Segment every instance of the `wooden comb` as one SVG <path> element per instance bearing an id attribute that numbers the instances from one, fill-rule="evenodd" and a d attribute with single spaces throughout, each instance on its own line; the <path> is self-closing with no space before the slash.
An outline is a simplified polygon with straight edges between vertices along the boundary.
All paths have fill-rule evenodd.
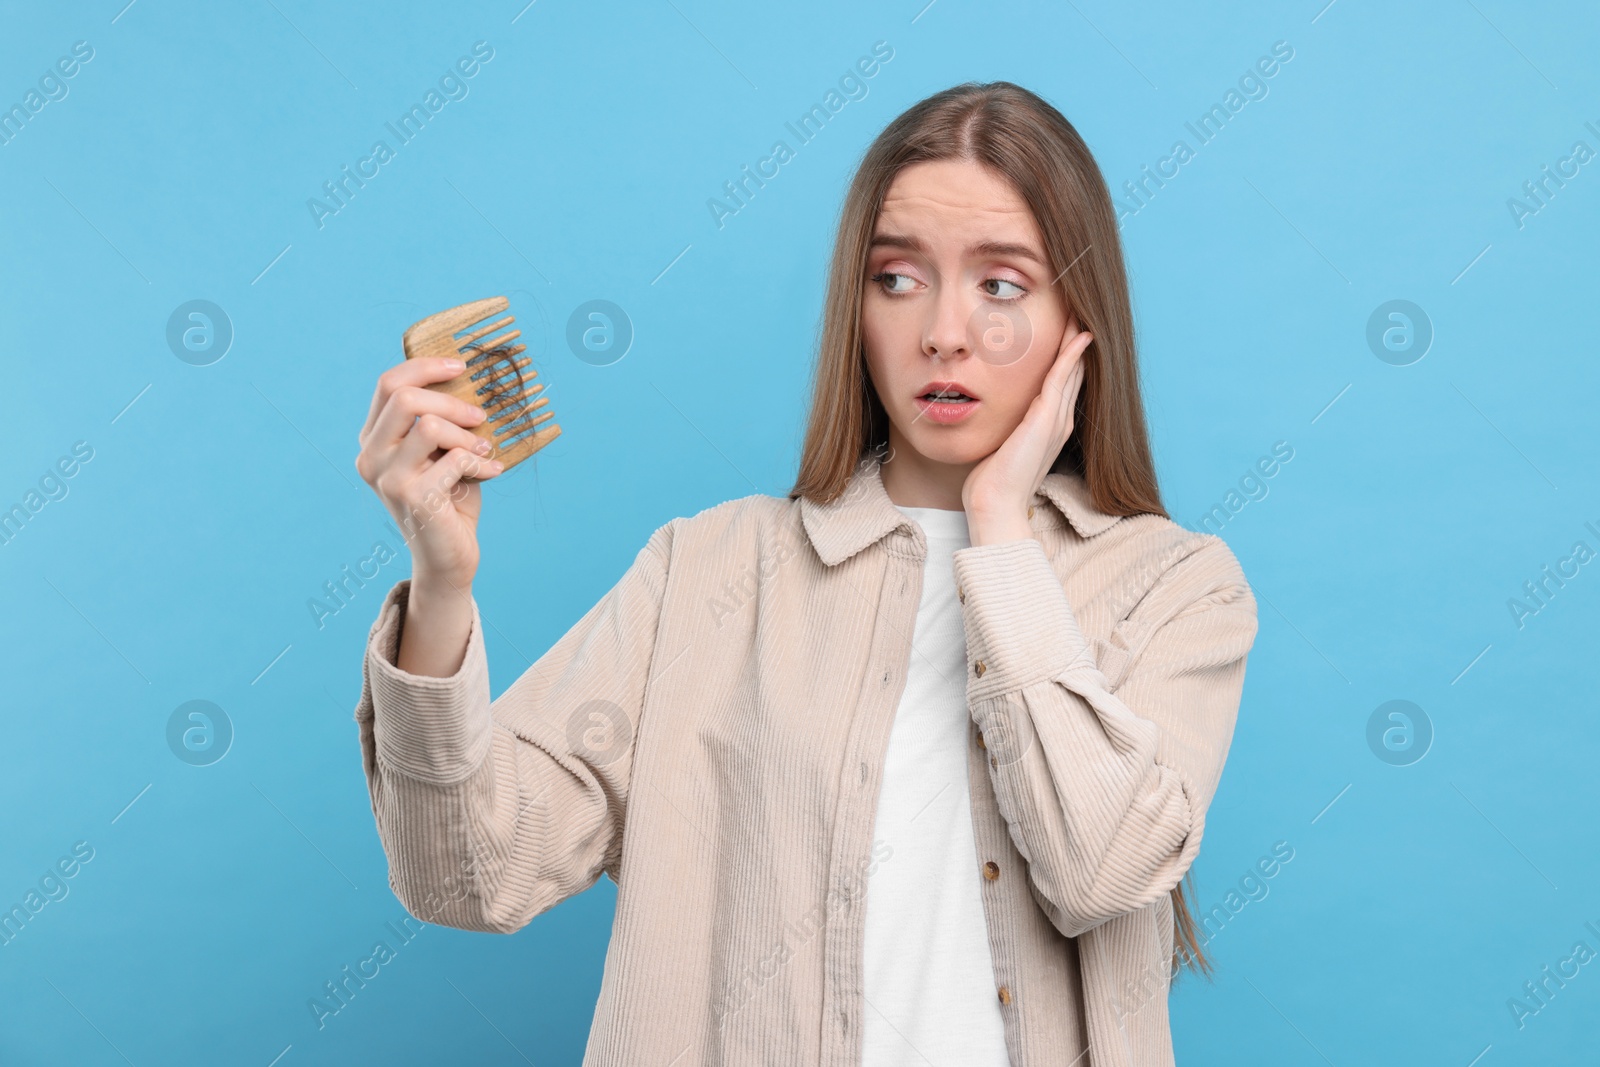
<path id="1" fill-rule="evenodd" d="M 531 357 L 517 358 L 527 347 L 517 341 L 522 332 L 518 329 L 500 333 L 516 321 L 512 315 L 484 324 L 510 306 L 505 295 L 461 304 L 411 324 L 402 337 L 405 358 L 430 357 L 463 359 L 467 368 L 454 379 L 428 384 L 429 388 L 483 407 L 489 417 L 469 431 L 495 447 L 489 458 L 499 460 L 508 471 L 558 437 L 562 430 L 554 422 L 537 429 L 553 417 L 552 411 L 537 412 L 548 404 L 548 397 L 533 399 L 545 386 L 531 382 L 538 372 L 530 369 Z"/>

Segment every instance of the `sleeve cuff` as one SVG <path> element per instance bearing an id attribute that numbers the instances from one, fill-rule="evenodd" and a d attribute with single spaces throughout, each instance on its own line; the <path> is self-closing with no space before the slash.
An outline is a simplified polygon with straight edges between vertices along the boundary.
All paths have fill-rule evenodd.
<path id="1" fill-rule="evenodd" d="M 423 781 L 446 785 L 467 778 L 487 757 L 493 734 L 488 670 L 478 606 L 473 598 L 471 630 L 463 661 L 456 674 L 445 678 L 411 674 L 395 666 L 410 588 L 410 579 L 402 579 L 389 591 L 370 632 L 366 655 L 373 708 L 374 745 L 379 759 L 392 770 Z"/>
<path id="2" fill-rule="evenodd" d="M 954 575 L 963 605 L 968 661 L 967 690 L 970 701 L 1016 690 L 1084 663 L 1092 663 L 1092 657 L 1061 583 L 1038 540 L 1029 538 L 960 549 L 953 556 Z"/>

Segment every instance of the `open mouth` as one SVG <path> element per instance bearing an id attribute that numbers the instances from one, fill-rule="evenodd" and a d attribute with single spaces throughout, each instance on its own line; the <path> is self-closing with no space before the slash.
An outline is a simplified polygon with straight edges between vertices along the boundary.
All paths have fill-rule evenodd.
<path id="1" fill-rule="evenodd" d="M 959 387 L 960 383 L 947 382 L 942 384 L 929 382 L 923 393 L 914 398 L 920 418 L 939 424 L 956 424 L 962 422 L 975 411 L 979 403 L 979 398 L 966 393 Z"/>

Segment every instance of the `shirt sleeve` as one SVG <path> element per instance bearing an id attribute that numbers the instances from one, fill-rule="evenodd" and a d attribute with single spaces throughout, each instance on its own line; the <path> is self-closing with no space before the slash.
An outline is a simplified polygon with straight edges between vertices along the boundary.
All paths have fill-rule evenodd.
<path id="1" fill-rule="evenodd" d="M 406 909 L 422 920 L 462 929 L 508 933 L 597 881 L 602 870 L 617 878 L 633 754 L 665 588 L 672 529 L 671 523 L 656 530 L 619 582 L 498 698 L 492 700 L 479 605 L 473 600 L 471 629 L 463 662 L 454 676 L 416 676 L 395 666 L 411 581 L 402 579 L 389 592 L 371 629 L 363 663 L 363 690 L 355 714 L 374 817 L 389 866 L 390 886 Z"/>
<path id="2" fill-rule="evenodd" d="M 1105 640 L 1089 644 L 1040 543 L 1032 538 L 964 549 L 954 554 L 955 577 L 962 592 L 968 651 L 967 694 L 970 714 L 983 735 L 996 801 L 1017 849 L 1026 861 L 1033 895 L 1055 926 L 1069 938 L 1162 898 L 1181 880 L 1199 850 L 1207 809 L 1217 787 L 1236 723 L 1247 655 L 1257 632 L 1256 602 L 1230 549 L 1215 535 L 1197 535 L 1193 549 L 1172 562 Z"/>

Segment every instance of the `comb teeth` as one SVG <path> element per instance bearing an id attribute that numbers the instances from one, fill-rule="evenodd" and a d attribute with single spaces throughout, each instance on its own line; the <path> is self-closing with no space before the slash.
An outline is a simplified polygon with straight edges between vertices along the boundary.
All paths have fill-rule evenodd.
<path id="1" fill-rule="evenodd" d="M 488 417 L 470 431 L 495 447 L 490 457 L 501 461 L 507 471 L 560 435 L 560 426 L 550 422 L 554 413 L 546 409 L 548 397 L 538 396 L 546 386 L 532 381 L 539 373 L 531 368 L 531 357 L 518 358 L 526 350 L 519 328 L 500 333 L 516 321 L 512 315 L 488 323 L 510 305 L 504 295 L 459 305 L 414 323 L 403 335 L 405 358 L 432 357 L 460 358 L 467 364 L 464 372 L 452 379 L 427 386 L 484 408 Z"/>
<path id="2" fill-rule="evenodd" d="M 471 377 L 475 393 L 480 396 L 490 396 L 506 389 L 511 381 L 521 378 L 521 370 L 532 364 L 530 358 L 514 359 L 525 349 L 524 345 L 516 345 L 506 349 L 497 349 L 485 354 L 485 358 L 468 362 L 468 366 L 472 371 Z"/>
<path id="3" fill-rule="evenodd" d="M 509 336 L 500 338 L 488 346 L 478 344 L 483 338 L 515 322 L 513 315 L 503 319 L 479 330 L 468 337 L 461 339 L 458 343 L 458 350 L 464 353 L 470 350 L 491 349 L 520 335 L 520 330 L 513 331 Z"/>

